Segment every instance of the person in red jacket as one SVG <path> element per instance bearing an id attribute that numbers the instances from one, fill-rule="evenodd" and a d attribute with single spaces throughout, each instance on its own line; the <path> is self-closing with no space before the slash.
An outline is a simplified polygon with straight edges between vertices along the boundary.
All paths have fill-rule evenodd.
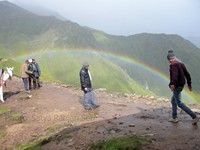
<path id="1" fill-rule="evenodd" d="M 173 93 L 171 100 L 172 106 L 172 118 L 169 119 L 170 122 L 176 123 L 179 121 L 177 117 L 177 106 L 181 108 L 183 110 L 189 115 L 191 116 L 193 120 L 192 124 L 195 125 L 199 120 L 199 119 L 195 113 L 181 101 L 181 93 L 184 87 L 186 81 L 185 80 L 186 78 L 187 82 L 188 88 L 191 92 L 192 90 L 191 82 L 191 78 L 190 74 L 183 63 L 178 59 L 176 57 L 172 50 L 171 49 L 168 53 L 167 58 L 170 64 L 170 80 L 169 87 Z"/>

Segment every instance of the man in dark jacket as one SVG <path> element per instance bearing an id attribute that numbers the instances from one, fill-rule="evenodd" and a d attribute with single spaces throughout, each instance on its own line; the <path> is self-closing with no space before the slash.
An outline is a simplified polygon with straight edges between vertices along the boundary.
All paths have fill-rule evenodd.
<path id="1" fill-rule="evenodd" d="M 41 87 L 39 78 L 41 74 L 41 71 L 39 65 L 34 58 L 32 60 L 33 64 L 32 62 L 33 69 L 33 73 L 35 77 L 35 88 L 40 88 Z"/>
<path id="2" fill-rule="evenodd" d="M 189 90 L 192 91 L 191 80 L 191 79 L 190 75 L 185 66 L 181 61 L 176 58 L 173 52 L 174 51 L 169 51 L 167 57 L 168 61 L 169 59 L 170 67 L 170 81 L 169 86 L 171 90 L 173 93 L 173 95 L 171 99 L 172 107 L 172 118 L 169 119 L 170 122 L 176 123 L 179 121 L 177 117 L 177 106 L 181 108 L 183 110 L 189 115 L 193 118 L 193 125 L 198 124 L 196 123 L 200 120 L 199 119 L 196 114 L 181 101 L 181 93 L 184 87 L 185 83 L 185 77 L 187 80 L 187 82 Z"/>
<path id="3" fill-rule="evenodd" d="M 97 103 L 95 94 L 92 87 L 91 80 L 91 75 L 89 71 L 89 65 L 86 61 L 83 65 L 82 69 L 80 71 L 80 77 L 81 89 L 82 89 L 84 93 L 84 97 L 83 104 L 85 109 L 87 110 L 94 109 L 99 107 L 99 104 Z"/>

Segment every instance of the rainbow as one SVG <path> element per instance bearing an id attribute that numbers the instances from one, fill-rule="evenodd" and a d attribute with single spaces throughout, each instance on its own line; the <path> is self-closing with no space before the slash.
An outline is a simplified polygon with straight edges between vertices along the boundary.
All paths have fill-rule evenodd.
<path id="1" fill-rule="evenodd" d="M 133 58 L 117 54 L 100 50 L 96 50 L 92 49 L 91 50 L 83 49 L 69 49 L 65 50 L 40 50 L 34 51 L 31 53 L 27 55 L 27 54 L 22 55 L 13 57 L 13 59 L 18 60 L 26 59 L 31 58 L 36 58 L 46 53 L 70 53 L 77 54 L 84 53 L 93 54 L 97 54 L 101 56 L 110 58 L 122 61 L 128 63 L 132 64 L 148 72 L 153 75 L 160 80 L 160 81 L 165 83 L 166 85 L 167 86 L 169 82 L 169 79 L 167 75 L 144 63 L 140 61 L 135 58 Z M 197 100 L 197 95 L 193 93 L 190 92 L 185 88 L 183 92 L 182 93 L 183 97 L 189 102 L 192 102 L 200 104 L 200 101 Z"/>

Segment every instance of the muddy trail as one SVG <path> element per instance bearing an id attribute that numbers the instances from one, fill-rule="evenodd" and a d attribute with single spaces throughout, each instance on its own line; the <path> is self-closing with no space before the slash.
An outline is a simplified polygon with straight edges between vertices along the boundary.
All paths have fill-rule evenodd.
<path id="1" fill-rule="evenodd" d="M 18 148 L 19 145 L 39 139 L 42 137 L 49 137 L 49 140 L 42 144 L 42 149 L 49 150 L 87 150 L 91 144 L 99 141 L 111 139 L 115 137 L 120 137 L 136 135 L 145 137 L 151 140 L 150 144 L 143 145 L 142 149 L 154 149 L 161 150 L 165 149 L 174 150 L 200 150 L 200 144 L 199 140 L 200 134 L 200 122 L 196 126 L 192 125 L 192 120 L 188 115 L 183 112 L 179 111 L 179 123 L 175 124 L 168 122 L 171 112 L 171 105 L 170 101 L 165 99 L 145 96 L 123 94 L 115 94 L 107 92 L 103 89 L 98 89 L 94 91 L 101 106 L 97 109 L 88 111 L 84 110 L 80 101 L 83 95 L 81 89 L 65 85 L 49 83 L 43 83 L 41 89 L 32 90 L 30 94 L 25 93 L 23 90 L 23 85 L 21 79 L 14 77 L 13 80 L 7 82 L 7 86 L 4 90 L 5 103 L 0 103 L 0 149 L 2 150 Z M 190 105 L 189 107 L 199 113 L 200 109 L 200 105 Z"/>

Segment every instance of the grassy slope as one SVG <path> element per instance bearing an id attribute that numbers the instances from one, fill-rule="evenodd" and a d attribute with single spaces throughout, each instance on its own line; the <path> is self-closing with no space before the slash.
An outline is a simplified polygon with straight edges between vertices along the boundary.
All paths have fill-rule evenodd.
<path id="1" fill-rule="evenodd" d="M 38 59 L 42 71 L 42 75 L 41 79 L 53 82 L 59 82 L 80 87 L 80 85 L 79 72 L 81 68 L 84 61 L 88 61 L 90 64 L 90 73 L 91 71 L 93 81 L 92 82 L 95 89 L 98 88 L 105 88 L 109 91 L 111 91 L 123 93 L 135 93 L 144 95 L 147 94 L 153 94 L 149 92 L 147 92 L 126 74 L 122 69 L 111 62 L 94 53 L 90 54 L 84 53 L 74 54 L 76 53 L 67 53 L 63 51 L 59 52 L 55 52 L 57 53 L 51 52 L 42 54 L 37 56 L 37 61 Z"/>
<path id="2" fill-rule="evenodd" d="M 1 60 L 0 61 L 0 68 L 4 68 L 2 69 L 6 70 L 6 67 L 14 67 L 14 69 L 13 74 L 17 76 L 20 76 L 20 69 L 21 63 L 13 61 L 14 60 L 8 59 L 3 59 Z"/>

